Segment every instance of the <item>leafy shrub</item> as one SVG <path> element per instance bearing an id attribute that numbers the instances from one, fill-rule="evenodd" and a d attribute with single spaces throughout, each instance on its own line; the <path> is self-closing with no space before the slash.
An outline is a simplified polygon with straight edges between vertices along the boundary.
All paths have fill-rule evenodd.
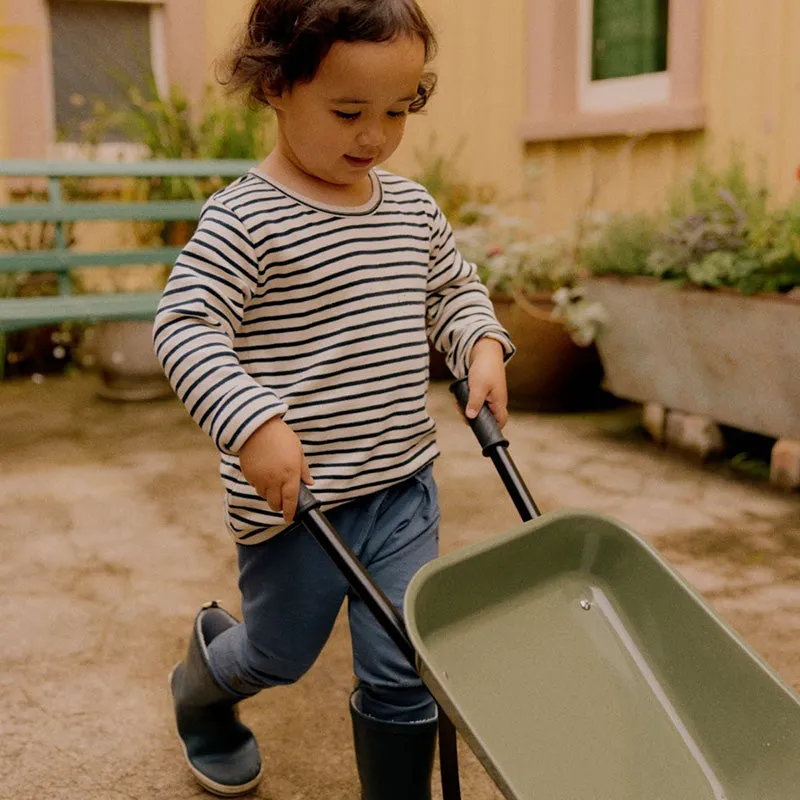
<path id="1" fill-rule="evenodd" d="M 475 264 L 480 278 L 490 291 L 510 295 L 552 292 L 575 283 L 574 256 L 566 233 L 559 236 L 540 236 L 534 233 L 531 220 L 509 214 L 505 210 L 511 203 L 499 201 L 494 187 L 471 184 L 460 176 L 458 165 L 461 146 L 445 154 L 437 147 L 436 136 L 431 136 L 426 149 L 415 151 L 419 169 L 413 178 L 428 190 L 452 225 L 459 250 L 465 259 Z M 528 176 L 530 183 L 535 177 L 531 169 Z M 530 199 L 527 193 L 522 199 Z"/>
<path id="2" fill-rule="evenodd" d="M 455 227 L 468 226 L 477 222 L 481 216 L 480 208 L 495 201 L 496 194 L 495 188 L 472 184 L 461 177 L 458 166 L 458 162 L 463 144 L 458 145 L 452 152 L 444 153 L 438 147 L 436 136 L 432 134 L 425 149 L 415 149 L 415 155 L 419 168 L 413 179 L 427 189 L 451 224 Z"/>
<path id="3" fill-rule="evenodd" d="M 580 264 L 590 267 L 591 271 L 596 274 L 639 275 L 646 273 L 648 258 L 655 246 L 658 233 L 657 224 L 653 219 L 641 214 L 615 214 L 608 217 L 595 218 L 586 222 L 581 244 L 578 249 L 578 259 Z"/>
<path id="4" fill-rule="evenodd" d="M 709 288 L 730 288 L 748 294 L 763 292 L 787 292 L 800 284 L 800 205 L 794 204 L 782 209 L 770 209 L 768 192 L 763 186 L 749 181 L 741 162 L 734 160 L 730 168 L 718 174 L 703 166 L 696 171 L 683 193 L 673 198 L 666 213 L 659 215 L 617 215 L 593 226 L 579 252 L 580 264 L 592 274 L 645 275 L 673 282 Z"/>
<path id="5" fill-rule="evenodd" d="M 120 139 L 140 146 L 148 159 L 191 159 L 202 160 L 227 159 L 262 160 L 274 146 L 275 132 L 274 116 L 260 109 L 232 102 L 207 88 L 201 101 L 194 107 L 181 87 L 174 85 L 163 95 L 153 83 L 146 93 L 135 87 L 127 88 L 125 104 L 114 108 L 101 101 L 94 101 L 92 118 L 81 123 L 78 130 L 81 141 L 91 149 L 108 140 Z M 222 186 L 222 179 L 200 179 L 192 177 L 154 177 L 140 182 L 145 199 L 202 200 Z M 79 102 L 86 102 L 86 98 L 75 98 Z"/>
<path id="6" fill-rule="evenodd" d="M 455 236 L 460 251 L 467 260 L 476 264 L 479 276 L 490 291 L 506 294 L 550 292 L 573 285 L 575 274 L 568 239 L 564 236 L 538 236 L 532 233 L 526 220 L 506 216 L 495 206 L 489 205 L 478 208 L 476 221 L 469 226 L 455 230 Z"/>

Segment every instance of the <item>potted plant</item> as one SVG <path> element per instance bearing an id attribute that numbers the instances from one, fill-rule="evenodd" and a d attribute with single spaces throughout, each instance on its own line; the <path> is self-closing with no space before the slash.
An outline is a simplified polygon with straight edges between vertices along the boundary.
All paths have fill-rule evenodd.
<path id="1" fill-rule="evenodd" d="M 493 187 L 473 185 L 459 177 L 457 164 L 460 146 L 445 154 L 440 153 L 433 136 L 425 149 L 415 153 L 420 167 L 415 179 L 428 189 L 453 227 L 458 247 L 465 258 L 476 264 L 479 276 L 487 287 L 500 322 L 509 332 L 518 350 L 506 367 L 511 408 L 529 410 L 570 410 L 594 404 L 598 401 L 602 367 L 591 339 L 582 345 L 577 334 L 571 338 L 564 318 L 560 317 L 554 299 L 558 294 L 570 291 L 575 279 L 573 242 L 569 235 L 540 237 L 533 234 L 528 220 L 506 214 L 503 209 L 521 203 L 529 206 L 532 193 L 530 187 L 523 197 L 500 202 Z M 453 379 L 442 354 L 431 348 L 431 379 Z M 528 178 L 531 185 L 536 177 L 533 170 Z"/>
<path id="2" fill-rule="evenodd" d="M 571 236 L 536 236 L 525 220 L 504 215 L 497 206 L 481 207 L 478 218 L 473 224 L 455 231 L 458 247 L 466 259 L 476 264 L 479 276 L 487 287 L 499 320 L 509 333 L 517 348 L 517 353 L 506 366 L 510 408 L 543 411 L 572 410 L 594 406 L 599 401 L 602 369 L 598 354 L 590 341 L 584 344 L 570 334 L 564 319 L 558 314 L 555 297 L 572 289 L 576 277 Z"/>
<path id="3" fill-rule="evenodd" d="M 728 169 L 718 173 L 703 167 L 697 170 L 686 191 L 660 215 L 614 215 L 591 223 L 579 254 L 579 264 L 588 274 L 580 283 L 584 300 L 603 304 L 608 322 L 597 337 L 608 390 L 621 397 L 705 417 L 732 427 L 777 438 L 800 439 L 800 202 L 775 208 L 765 188 L 750 181 L 736 159 Z M 569 315 L 581 309 L 579 301 L 566 310 Z"/>

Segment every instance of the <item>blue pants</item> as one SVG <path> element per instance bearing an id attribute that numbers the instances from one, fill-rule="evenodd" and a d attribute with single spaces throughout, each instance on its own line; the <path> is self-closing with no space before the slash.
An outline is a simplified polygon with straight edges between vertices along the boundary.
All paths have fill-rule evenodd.
<path id="1" fill-rule="evenodd" d="M 238 545 L 239 585 L 242 596 L 243 622 L 216 637 L 209 646 L 210 666 L 221 686 L 245 698 L 267 687 L 294 683 L 312 666 L 329 637 L 343 601 L 347 596 L 354 665 L 361 711 L 382 721 L 415 722 L 434 717 L 435 704 L 419 677 L 364 604 L 349 588 L 345 579 L 307 530 L 297 522 L 267 541 L 254 545 Z M 437 555 L 439 513 L 437 492 L 430 465 L 402 483 L 327 511 L 326 516 L 393 604 L 401 611 L 406 587 L 417 570 Z"/>

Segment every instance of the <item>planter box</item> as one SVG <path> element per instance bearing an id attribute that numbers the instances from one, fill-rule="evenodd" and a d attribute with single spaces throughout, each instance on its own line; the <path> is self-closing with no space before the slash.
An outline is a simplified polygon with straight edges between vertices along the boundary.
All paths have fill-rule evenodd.
<path id="1" fill-rule="evenodd" d="M 605 368 L 605 386 L 613 395 L 640 402 L 654 402 L 671 409 L 707 416 L 722 424 L 778 438 L 800 439 L 800 298 L 780 295 L 745 296 L 733 291 L 677 288 L 650 279 L 590 278 L 583 283 L 587 300 L 600 302 L 608 313 L 608 325 L 596 342 Z"/>

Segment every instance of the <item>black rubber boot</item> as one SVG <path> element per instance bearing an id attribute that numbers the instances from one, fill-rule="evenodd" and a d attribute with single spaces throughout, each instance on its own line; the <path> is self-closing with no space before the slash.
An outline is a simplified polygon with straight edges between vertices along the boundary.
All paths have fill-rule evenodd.
<path id="1" fill-rule="evenodd" d="M 186 658 L 173 669 L 170 679 L 178 732 L 187 762 L 194 775 L 205 789 L 219 796 L 235 796 L 244 794 L 254 788 L 261 778 L 261 760 L 256 741 L 251 731 L 239 721 L 235 705 L 241 698 L 228 692 L 217 683 L 209 667 L 207 646 L 218 634 L 236 624 L 237 620 L 221 608 L 215 601 L 204 606 L 197 614 Z"/>
<path id="2" fill-rule="evenodd" d="M 415 723 L 384 722 L 362 714 L 357 705 L 358 691 L 351 694 L 350 703 L 356 758 L 362 789 L 362 800 L 431 800 L 431 782 L 437 734 L 438 723 L 436 718 Z"/>

